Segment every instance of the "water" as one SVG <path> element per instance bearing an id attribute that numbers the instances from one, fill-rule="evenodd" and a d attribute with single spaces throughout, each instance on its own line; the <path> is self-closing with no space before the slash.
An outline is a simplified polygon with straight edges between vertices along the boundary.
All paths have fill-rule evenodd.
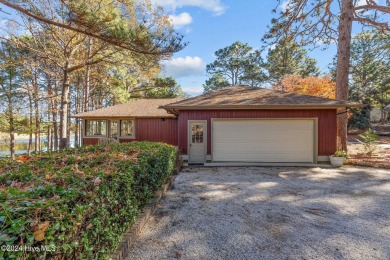
<path id="1" fill-rule="evenodd" d="M 28 151 L 28 139 L 20 139 L 15 141 L 15 153 L 18 154 L 26 154 Z M 3 157 L 10 156 L 9 146 L 8 145 L 3 143 L 2 145 L 0 142 L 0 157 Z M 45 151 L 47 150 L 47 139 L 45 138 L 40 138 L 41 142 L 42 150 Z M 75 141 L 75 137 L 71 135 L 70 143 L 71 147 L 74 147 Z M 35 144 L 33 141 L 32 146 L 32 151 L 34 148 Z"/>

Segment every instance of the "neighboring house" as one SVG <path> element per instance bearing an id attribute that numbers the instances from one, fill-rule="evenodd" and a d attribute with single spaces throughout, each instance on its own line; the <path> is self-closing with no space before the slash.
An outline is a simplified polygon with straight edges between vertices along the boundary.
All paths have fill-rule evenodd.
<path id="1" fill-rule="evenodd" d="M 374 106 L 370 112 L 370 121 L 373 122 L 379 122 L 381 119 L 381 112 L 382 114 L 381 110 L 375 107 Z"/>
<path id="2" fill-rule="evenodd" d="M 336 124 L 338 111 L 342 113 L 346 108 L 360 107 L 360 104 L 336 100 L 245 86 L 234 86 L 199 96 L 183 100 L 163 99 L 138 100 L 128 104 L 123 104 L 75 115 L 75 117 L 84 119 L 85 129 L 83 139 L 83 145 L 96 144 L 99 138 L 115 137 L 122 142 L 140 140 L 159 141 L 178 146 L 181 158 L 192 163 L 201 163 L 209 161 L 218 162 L 262 162 L 315 163 L 319 161 L 328 161 L 330 156 L 336 151 Z"/>

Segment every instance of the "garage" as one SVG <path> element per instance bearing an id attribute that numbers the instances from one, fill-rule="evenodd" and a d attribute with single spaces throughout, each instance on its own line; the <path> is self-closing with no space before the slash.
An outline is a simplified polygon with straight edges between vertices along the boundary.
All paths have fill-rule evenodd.
<path id="1" fill-rule="evenodd" d="M 316 141 L 316 119 L 212 119 L 212 160 L 216 162 L 277 162 L 314 163 L 316 160 Z"/>
<path id="2" fill-rule="evenodd" d="M 225 88 L 163 106 L 167 112 L 178 117 L 178 147 L 181 158 L 184 162 L 208 165 L 224 164 L 235 165 L 263 163 L 286 163 L 298 165 L 329 162 L 330 156 L 337 152 L 337 115 L 351 108 L 357 108 L 362 106 L 361 104 L 345 101 L 256 87 L 244 86 L 240 85 Z"/>

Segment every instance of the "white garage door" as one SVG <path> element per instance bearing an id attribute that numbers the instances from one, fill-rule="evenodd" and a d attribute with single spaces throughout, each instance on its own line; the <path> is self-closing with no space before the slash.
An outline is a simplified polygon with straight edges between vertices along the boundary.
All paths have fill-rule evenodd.
<path id="1" fill-rule="evenodd" d="M 314 152 L 314 120 L 301 120 L 295 119 L 291 120 L 281 119 L 253 119 L 231 120 L 218 120 L 214 119 L 212 127 L 212 150 L 213 161 L 222 161 L 261 162 L 313 162 Z"/>

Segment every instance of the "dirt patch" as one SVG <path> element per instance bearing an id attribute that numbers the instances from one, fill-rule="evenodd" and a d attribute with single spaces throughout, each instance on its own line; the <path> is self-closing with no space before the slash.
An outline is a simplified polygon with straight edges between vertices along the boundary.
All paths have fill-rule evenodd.
<path id="1" fill-rule="evenodd" d="M 348 149 L 349 159 L 347 160 L 347 164 L 354 165 L 366 166 L 378 168 L 383 168 L 390 169 L 390 144 L 380 145 L 378 146 L 378 150 L 373 156 L 368 156 L 365 154 L 363 146 L 360 144 L 349 144 Z"/>
<path id="2" fill-rule="evenodd" d="M 390 144 L 390 135 L 388 136 L 379 136 L 378 139 L 378 143 L 381 144 Z M 349 134 L 348 137 L 348 141 L 351 142 L 358 142 L 358 139 L 362 139 L 360 138 L 359 138 L 358 134 Z"/>

